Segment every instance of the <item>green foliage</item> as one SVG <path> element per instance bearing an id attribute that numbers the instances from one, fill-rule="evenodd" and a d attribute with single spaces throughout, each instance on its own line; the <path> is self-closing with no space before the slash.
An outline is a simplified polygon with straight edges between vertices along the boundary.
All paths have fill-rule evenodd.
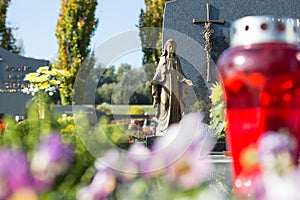
<path id="1" fill-rule="evenodd" d="M 57 122 L 57 116 L 52 116 L 50 112 L 45 113 L 48 117 L 44 119 L 40 119 L 39 116 L 38 108 L 34 100 L 28 108 L 25 120 L 16 124 L 12 118 L 6 117 L 5 122 L 7 125 L 5 131 L 0 137 L 0 148 L 6 147 L 7 148 L 11 148 L 15 150 L 20 150 L 26 151 L 30 159 L 36 149 L 41 139 L 48 136 L 52 132 L 59 132 L 65 125 Z M 49 190 L 39 195 L 39 199 L 69 199 L 71 200 L 76 199 L 77 192 L 80 188 L 89 183 L 95 172 L 93 165 L 95 159 L 87 150 L 78 136 L 77 132 L 73 128 L 73 131 L 69 131 L 62 134 L 64 142 L 72 144 L 74 150 L 75 158 L 71 164 L 71 167 L 67 173 L 57 179 L 53 187 Z M 70 124 L 73 122 L 69 120 Z"/>
<path id="2" fill-rule="evenodd" d="M 115 88 L 116 82 L 115 66 L 111 66 L 107 68 L 101 67 L 103 66 L 98 66 L 98 67 L 94 69 L 94 74 L 99 74 L 100 79 L 96 81 L 98 81 L 98 87 L 96 93 L 96 104 L 100 104 L 105 102 L 107 103 L 111 103 L 112 99 L 111 100 L 112 94 Z M 94 77 L 97 79 L 99 78 L 99 77 Z M 121 76 L 120 73 L 119 76 Z"/>
<path id="3" fill-rule="evenodd" d="M 113 93 L 112 99 L 115 104 L 150 104 L 152 99 L 149 83 L 150 82 L 144 82 L 147 80 L 146 75 L 143 70 L 135 69 L 131 70 L 131 71 L 124 75 L 120 82 L 118 82 Z"/>
<path id="4" fill-rule="evenodd" d="M 97 70 L 101 71 L 99 72 L 104 72 L 101 75 L 100 79 L 98 83 L 98 85 L 99 87 L 103 85 L 103 84 L 107 84 L 116 83 L 116 77 L 115 70 L 115 66 L 110 66 L 107 68 L 105 68 L 101 66 L 99 66 Z M 118 75 L 121 76 L 121 74 Z"/>
<path id="5" fill-rule="evenodd" d="M 137 106 L 132 106 L 129 113 L 131 115 L 142 115 L 146 112 L 141 108 L 143 107 Z"/>
<path id="6" fill-rule="evenodd" d="M 141 10 L 139 22 L 140 33 L 139 33 L 142 44 L 142 50 L 144 54 L 143 57 L 143 64 L 150 63 L 154 63 L 156 66 L 157 64 L 161 55 L 162 49 L 162 33 L 163 32 L 152 29 L 153 30 L 148 29 L 144 29 L 144 28 L 151 27 L 162 28 L 163 22 L 163 18 L 165 3 L 171 0 L 145 0 L 146 10 L 147 11 Z"/>
<path id="7" fill-rule="evenodd" d="M 151 88 L 149 83 L 147 83 L 139 87 L 135 90 L 133 94 L 130 98 L 130 104 L 137 104 L 141 105 L 144 104 L 148 105 L 153 103 L 152 102 Z"/>
<path id="8" fill-rule="evenodd" d="M 97 4 L 97 0 L 61 0 L 61 10 L 58 21 L 56 29 L 56 36 L 58 40 L 59 50 L 58 58 L 54 66 L 59 69 L 64 69 L 69 71 L 71 75 L 67 80 L 65 85 L 60 91 L 62 103 L 64 105 L 72 103 L 73 94 L 74 92 L 73 85 L 78 71 L 87 57 L 90 51 L 89 47 L 91 38 L 96 28 L 98 21 L 95 17 L 95 12 Z"/>
<path id="9" fill-rule="evenodd" d="M 112 99 L 111 101 L 111 98 L 115 88 L 116 83 L 104 83 L 102 86 L 97 89 L 96 97 L 97 101 L 95 102 L 100 103 L 107 102 L 111 103 Z"/>
<path id="10" fill-rule="evenodd" d="M 14 37 L 12 33 L 13 28 L 9 27 L 7 27 L 6 19 L 7 15 L 7 9 L 11 1 L 12 0 L 1 0 L 0 3 L 0 14 L 1 12 L 0 19 L 0 32 L 1 36 L 0 41 L 0 46 L 5 49 L 13 53 L 19 54 L 20 52 L 21 54 L 21 47 L 17 46 L 15 43 L 16 43 L 16 39 Z"/>
<path id="11" fill-rule="evenodd" d="M 116 123 L 110 123 L 109 121 L 105 120 L 101 120 L 100 123 L 101 128 L 102 126 L 102 130 L 104 134 L 108 140 L 110 142 L 118 146 L 123 143 L 127 141 L 128 140 L 128 136 L 125 131 L 127 128 L 127 127 L 119 125 Z"/>
<path id="12" fill-rule="evenodd" d="M 126 63 L 122 63 L 118 68 L 117 72 L 115 76 L 115 80 L 118 82 L 120 82 L 125 74 L 129 72 L 131 69 L 131 65 L 130 65 Z"/>
<path id="13" fill-rule="evenodd" d="M 224 100 L 222 87 L 220 83 L 217 82 L 213 84 L 212 85 L 210 89 L 211 91 L 211 95 L 208 97 L 210 98 L 212 102 L 212 106 L 210 110 L 210 119 L 211 117 L 210 125 L 214 130 L 217 134 L 219 138 L 223 137 L 225 136 L 226 122 L 224 118 L 225 112 L 225 105 Z"/>
<path id="14" fill-rule="evenodd" d="M 61 133 L 73 133 L 75 131 L 74 118 L 73 116 L 68 116 L 65 114 L 64 114 L 59 118 L 58 118 L 57 122 L 59 123 L 61 127 L 60 129 Z"/>
<path id="15" fill-rule="evenodd" d="M 118 68 L 116 72 L 114 65 L 107 68 L 100 66 L 96 68 L 94 74 L 100 73 L 101 76 L 99 81 L 97 90 L 96 95 L 96 103 L 99 104 L 106 102 L 106 103 L 123 104 L 152 104 L 152 99 L 149 82 L 144 83 L 146 79 L 146 75 L 143 70 L 131 69 L 131 65 L 126 63 L 122 63 Z"/>

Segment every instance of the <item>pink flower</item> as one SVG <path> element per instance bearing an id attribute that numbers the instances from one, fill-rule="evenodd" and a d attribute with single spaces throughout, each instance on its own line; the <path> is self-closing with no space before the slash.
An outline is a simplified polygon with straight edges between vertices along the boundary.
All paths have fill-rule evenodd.
<path id="1" fill-rule="evenodd" d="M 189 150 L 177 160 L 169 166 L 168 167 L 165 174 L 168 182 L 183 189 L 191 189 L 196 187 L 200 185 L 211 172 L 213 167 L 211 163 L 212 162 L 209 162 L 207 158 L 199 158 L 199 154 L 195 151 Z"/>
<path id="2" fill-rule="evenodd" d="M 46 189 L 52 185 L 56 178 L 66 172 L 66 171 L 70 166 L 72 161 L 73 155 L 73 150 L 70 145 L 66 144 L 62 141 L 61 134 L 54 133 L 49 135 L 49 137 L 44 139 L 40 144 L 37 150 L 33 156 L 31 163 L 31 168 L 33 175 L 36 180 L 36 186 L 42 190 Z"/>
<path id="3" fill-rule="evenodd" d="M 152 177 L 162 175 L 172 184 L 184 189 L 190 189 L 202 183 L 207 175 L 211 172 L 213 165 L 207 160 L 207 156 L 214 145 L 216 141 L 213 131 L 206 125 L 202 123 L 203 117 L 201 113 L 191 113 L 184 116 L 180 123 L 170 126 L 166 135 L 156 141 L 152 149 L 152 153 L 144 173 L 146 177 Z"/>
<path id="4" fill-rule="evenodd" d="M 296 167 L 294 162 L 295 158 L 296 146 L 295 140 L 290 134 L 286 133 L 281 133 L 270 131 L 264 134 L 260 139 L 258 144 L 258 153 L 260 161 L 262 167 L 260 176 L 257 176 L 254 182 L 255 187 L 254 188 L 255 199 L 260 200 L 279 200 L 283 199 L 300 200 L 298 186 L 300 183 L 300 174 Z"/>
<path id="5" fill-rule="evenodd" d="M 77 197 L 80 200 L 103 200 L 114 191 L 116 184 L 116 178 L 112 170 L 109 169 L 104 167 L 103 169 L 97 172 L 92 181 L 91 184 L 83 188 L 78 192 Z"/>
<path id="6" fill-rule="evenodd" d="M 33 180 L 30 174 L 29 166 L 27 158 L 25 153 L 19 151 L 17 152 L 13 152 L 12 150 L 6 149 L 2 149 L 0 152 L 0 199 L 5 199 L 19 190 L 30 188 L 33 188 Z"/>

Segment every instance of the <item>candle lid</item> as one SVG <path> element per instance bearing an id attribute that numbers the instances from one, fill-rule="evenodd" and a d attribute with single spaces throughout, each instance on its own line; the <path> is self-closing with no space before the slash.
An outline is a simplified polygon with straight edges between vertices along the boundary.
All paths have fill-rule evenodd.
<path id="1" fill-rule="evenodd" d="M 275 42 L 279 42 L 292 44 L 299 45 L 300 39 L 299 27 L 297 27 L 297 20 L 294 18 L 281 17 L 271 16 L 248 16 L 237 20 L 232 23 L 230 29 L 230 47 L 238 46 L 254 44 L 262 43 Z"/>

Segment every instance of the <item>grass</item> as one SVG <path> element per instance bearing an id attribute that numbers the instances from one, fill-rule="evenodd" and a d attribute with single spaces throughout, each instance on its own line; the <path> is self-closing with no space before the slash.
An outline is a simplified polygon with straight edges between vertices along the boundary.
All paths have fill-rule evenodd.
<path id="1" fill-rule="evenodd" d="M 155 114 L 155 110 L 152 105 L 106 105 L 103 107 L 105 107 L 111 110 L 113 114 L 129 114 L 129 112 L 131 108 L 131 107 L 136 106 L 140 106 L 143 110 L 151 115 Z"/>

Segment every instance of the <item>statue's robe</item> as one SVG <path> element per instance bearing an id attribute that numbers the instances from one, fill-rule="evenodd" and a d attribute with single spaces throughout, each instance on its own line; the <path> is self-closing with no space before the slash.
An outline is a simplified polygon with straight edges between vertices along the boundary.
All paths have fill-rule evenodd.
<path id="1" fill-rule="evenodd" d="M 168 128 L 171 124 L 179 122 L 181 120 L 182 114 L 185 110 L 185 99 L 187 95 L 187 85 L 186 81 L 188 80 L 183 74 L 179 58 L 175 55 L 172 59 L 165 56 L 161 57 L 154 76 L 151 83 L 152 84 L 152 88 L 153 104 L 156 109 L 156 116 L 158 120 L 158 125 L 156 129 L 156 135 L 161 136 L 165 134 Z"/>

